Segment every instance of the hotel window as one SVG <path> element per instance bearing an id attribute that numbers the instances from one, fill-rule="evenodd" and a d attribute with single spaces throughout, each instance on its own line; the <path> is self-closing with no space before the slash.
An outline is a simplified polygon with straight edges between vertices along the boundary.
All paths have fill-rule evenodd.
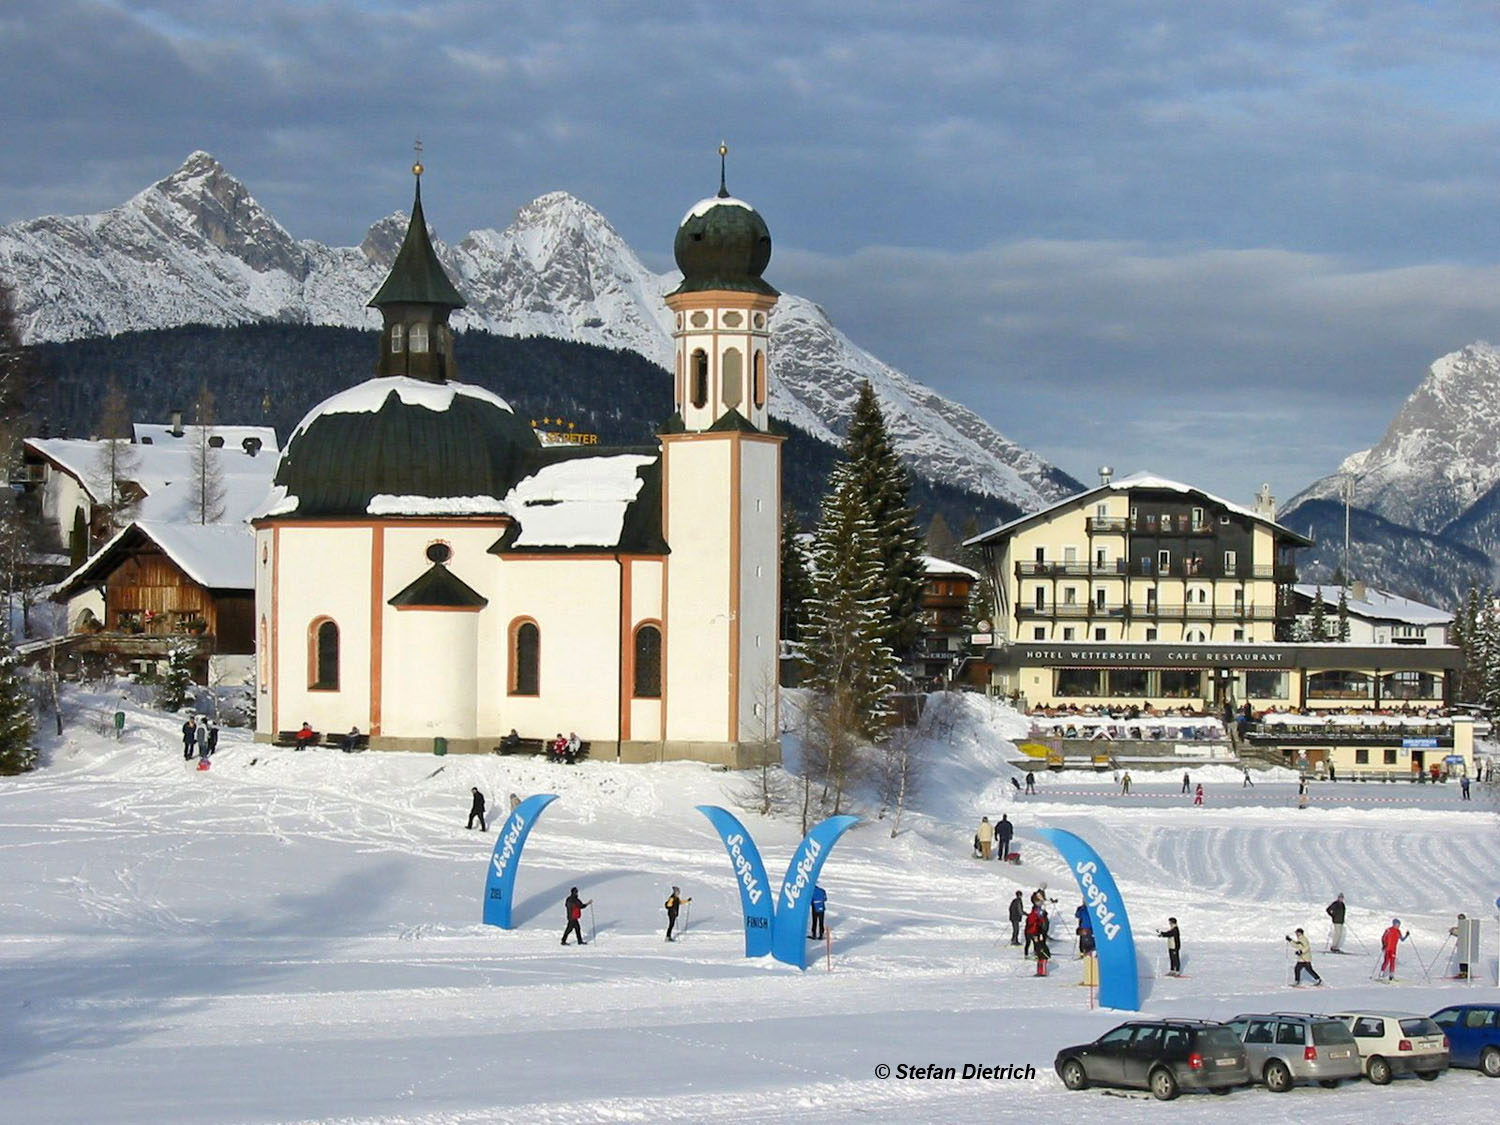
<path id="1" fill-rule="evenodd" d="M 1036 611 L 1041 612 L 1045 611 L 1046 605 L 1046 593 L 1044 587 L 1038 586 L 1034 593 L 1034 606 Z"/>
<path id="2" fill-rule="evenodd" d="M 1107 567 L 1107 551 L 1102 548 L 1096 550 L 1095 559 L 1095 565 L 1096 569 L 1103 569 Z"/>
<path id="3" fill-rule="evenodd" d="M 1076 630 L 1072 627 L 1065 627 L 1063 630 L 1063 641 L 1074 641 L 1076 638 Z"/>
<path id="4" fill-rule="evenodd" d="M 1246 639 L 1244 630 L 1240 628 L 1236 628 L 1233 632 L 1233 641 L 1241 642 Z"/>
<path id="5" fill-rule="evenodd" d="M 1355 753 L 1355 765 L 1369 765 L 1369 752 L 1368 748 L 1356 748 Z"/>
<path id="6" fill-rule="evenodd" d="M 1105 641 L 1107 638 L 1107 631 L 1102 626 L 1094 629 L 1094 641 Z"/>
<path id="7" fill-rule="evenodd" d="M 1234 551 L 1224 551 L 1224 575 L 1231 577 L 1236 575 L 1237 571 L 1237 553 Z"/>
<path id="8" fill-rule="evenodd" d="M 1074 545 L 1063 548 L 1063 561 L 1068 564 L 1073 564 L 1077 562 L 1077 549 Z"/>
<path id="9" fill-rule="evenodd" d="M 1384 765 L 1396 765 L 1398 754 L 1396 748 L 1388 748 L 1383 751 Z"/>
<path id="10" fill-rule="evenodd" d="M 1096 518 L 1102 521 L 1108 518 L 1108 507 L 1107 503 L 1098 503 L 1096 506 Z"/>
<path id="11" fill-rule="evenodd" d="M 1095 608 L 1101 612 L 1106 609 L 1106 592 L 1104 588 L 1100 588 L 1095 591 Z"/>
<path id="12" fill-rule="evenodd" d="M 1063 601 L 1065 605 L 1073 605 L 1077 604 L 1077 591 L 1075 587 L 1069 586 L 1063 587 Z"/>
<path id="13" fill-rule="evenodd" d="M 1153 627 L 1148 627 L 1145 632 L 1145 640 L 1148 642 L 1155 642 L 1158 638 L 1158 630 Z"/>
<path id="14" fill-rule="evenodd" d="M 1169 573 L 1171 565 L 1171 552 L 1168 550 L 1158 550 L 1157 565 L 1159 571 L 1164 574 Z"/>
<path id="15" fill-rule="evenodd" d="M 1034 627 L 1033 632 L 1033 639 L 1037 641 L 1042 641 L 1046 639 L 1045 636 L 1046 631 L 1044 627 Z"/>
<path id="16" fill-rule="evenodd" d="M 1201 527 L 1204 523 L 1204 509 L 1200 507 L 1194 507 L 1192 510 L 1192 524 L 1194 528 Z"/>

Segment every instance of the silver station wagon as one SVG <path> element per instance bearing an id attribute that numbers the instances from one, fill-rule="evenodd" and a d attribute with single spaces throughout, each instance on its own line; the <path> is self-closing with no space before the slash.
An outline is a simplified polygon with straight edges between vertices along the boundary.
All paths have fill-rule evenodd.
<path id="1" fill-rule="evenodd" d="M 1360 1078 L 1361 1063 L 1357 1042 L 1346 1024 L 1329 1016 L 1306 1013 L 1277 1012 L 1266 1014 L 1248 1014 L 1235 1016 L 1228 1024 L 1245 1046 L 1251 1080 L 1263 1082 L 1271 1092 L 1286 1092 L 1298 1083 L 1314 1081 L 1325 1087 L 1333 1088 L 1343 1080 Z"/>

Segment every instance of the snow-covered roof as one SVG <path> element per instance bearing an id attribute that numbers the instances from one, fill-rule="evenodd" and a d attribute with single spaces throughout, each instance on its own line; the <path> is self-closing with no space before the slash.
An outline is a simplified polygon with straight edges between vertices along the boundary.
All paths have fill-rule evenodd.
<path id="1" fill-rule="evenodd" d="M 193 447 L 198 443 L 203 427 L 183 424 L 176 430 L 169 424 L 136 422 L 131 425 L 136 444 Z M 223 438 L 223 447 L 243 451 L 243 441 L 255 438 L 260 444 L 260 453 L 273 455 L 279 452 L 275 430 L 271 427 L 238 425 L 214 425 L 207 427 L 211 437 Z"/>
<path id="2" fill-rule="evenodd" d="M 981 577 L 978 573 L 959 564 L 933 556 L 924 555 L 920 556 L 925 572 L 928 576 L 936 576 L 945 575 L 966 577 L 976 581 Z"/>
<path id="3" fill-rule="evenodd" d="M 138 520 L 119 531 L 87 560 L 58 584 L 58 596 L 63 597 L 104 580 L 117 563 L 116 558 L 124 544 L 143 537 L 153 543 L 193 581 L 204 588 L 252 591 L 254 586 L 254 532 L 247 523 L 214 524 L 168 523 Z"/>
<path id="4" fill-rule="evenodd" d="M 1064 498 L 1042 509 L 1023 515 L 964 541 L 965 545 L 981 543 L 1062 510 L 1088 501 L 1096 496 L 1112 493 L 1140 490 L 1173 491 L 1186 496 L 1196 496 L 1251 520 L 1274 528 L 1285 535 L 1305 543 L 1309 542 L 1305 537 L 1248 507 L 1235 503 L 1196 487 L 1144 472 L 1139 472 Z"/>
<path id="5" fill-rule="evenodd" d="M 508 413 L 515 413 L 507 400 L 482 387 L 456 382 L 434 383 L 405 376 L 385 376 L 370 379 L 337 393 L 322 401 L 306 414 L 294 431 L 289 443 L 308 428 L 312 422 L 322 415 L 356 413 L 375 413 L 381 410 L 393 392 L 404 405 L 420 406 L 436 413 L 447 412 L 456 398 L 461 396 L 484 401 Z"/>
<path id="6" fill-rule="evenodd" d="M 699 201 L 690 208 L 679 225 L 685 224 L 691 219 L 700 217 L 716 206 L 733 206 L 742 208 L 749 211 L 754 211 L 753 206 L 747 202 L 732 196 L 711 196 Z"/>
<path id="7" fill-rule="evenodd" d="M 195 475 L 193 468 L 194 445 L 174 438 L 172 444 L 129 444 L 124 455 L 130 466 L 119 475 L 137 484 L 144 494 L 135 512 L 139 520 L 155 522 L 190 521 L 194 516 Z M 219 522 L 245 521 L 262 505 L 277 467 L 274 430 L 257 427 L 214 427 L 215 433 L 243 432 L 248 436 L 269 435 L 269 445 L 255 456 L 227 440 L 224 447 L 207 451 L 223 484 L 223 509 Z M 104 463 L 106 440 L 27 438 L 24 446 L 44 457 L 78 480 L 95 504 L 110 493 Z"/>
<path id="8" fill-rule="evenodd" d="M 1454 615 L 1441 609 L 1387 592 L 1368 587 L 1363 588 L 1363 597 L 1356 597 L 1356 588 L 1346 586 L 1343 590 L 1348 613 L 1362 619 L 1390 621 L 1414 625 L 1443 625 L 1451 623 Z M 1299 583 L 1293 587 L 1296 593 L 1311 599 L 1321 596 L 1326 606 L 1337 607 L 1340 595 L 1340 586 L 1322 587 L 1313 584 Z"/>
<path id="9" fill-rule="evenodd" d="M 611 546 L 619 544 L 627 510 L 644 485 L 638 470 L 658 460 L 654 456 L 633 453 L 574 458 L 549 465 L 518 483 L 505 498 L 506 509 L 519 521 L 520 533 L 512 546 L 516 548 Z"/>

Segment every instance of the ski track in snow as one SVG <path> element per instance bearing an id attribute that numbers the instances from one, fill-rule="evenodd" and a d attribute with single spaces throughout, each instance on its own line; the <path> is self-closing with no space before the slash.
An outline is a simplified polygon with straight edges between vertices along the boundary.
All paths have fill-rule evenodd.
<path id="1" fill-rule="evenodd" d="M 1495 1086 L 1467 1071 L 1424 1083 L 1185 1097 L 1168 1109 L 1139 1096 L 1065 1092 L 1050 1069 L 1055 1050 L 1113 1027 L 1121 1014 L 1089 1010 L 1070 949 L 1077 890 L 1059 857 L 1030 834 L 1041 823 L 1077 830 L 1101 851 L 1118 879 L 1135 929 L 1145 1013 L 1210 1016 L 1292 1007 L 1389 1007 L 1426 1012 L 1461 996 L 1495 999 L 1496 989 L 1423 982 L 1420 962 L 1436 963 L 1455 910 L 1494 902 L 1497 817 L 1488 792 L 1466 809 L 1438 787 L 1318 788 L 1315 809 L 1293 809 L 1295 786 L 1273 781 L 1192 809 L 1169 779 L 1140 778 L 1129 802 L 1098 781 L 1043 778 L 1040 797 L 1015 799 L 997 734 L 1014 719 L 941 725 L 926 793 L 893 840 L 886 821 L 868 820 L 845 837 L 824 868 L 834 955 L 811 945 L 809 971 L 744 958 L 737 885 L 720 843 L 694 804 L 734 805 L 746 779 L 693 765 L 556 767 L 533 759 L 274 750 L 228 730 L 209 772 L 182 762 L 176 717 L 131 707 L 126 739 L 115 743 L 101 717 L 114 704 L 79 696 L 98 713 L 77 715 L 38 773 L 0 782 L 0 1090 L 8 1120 L 27 1122 L 336 1122 L 402 1125 L 490 1122 L 956 1120 L 966 1116 L 1278 1121 L 1393 1121 L 1491 1112 Z M 491 835 L 463 830 L 470 784 L 484 789 L 499 820 L 509 792 L 561 794 L 533 831 L 516 889 L 517 930 L 501 933 L 478 922 Z M 1284 933 L 1301 924 L 1321 947 L 1327 931 L 1322 906 L 1340 890 L 1349 895 L 1351 957 L 1314 956 L 1330 986 L 1316 1000 L 1288 998 Z M 1053 974 L 1042 980 L 1008 943 L 1007 900 L 1044 882 L 1056 900 Z M 1035 1081 L 878 1081 L 875 1064 L 1032 1064 Z M 1003 810 L 1016 822 L 1022 867 L 970 859 L 973 822 Z M 1397 987 L 1370 983 L 1375 935 L 1397 913 L 1414 933 Z M 799 835 L 795 822 L 743 814 L 777 886 Z M 593 944 L 560 950 L 561 900 L 573 884 L 595 902 Z M 693 897 L 682 942 L 664 944 L 661 901 L 672 882 Z M 1183 926 L 1186 979 L 1161 976 L 1164 944 L 1153 935 L 1170 914 Z M 1484 967 L 1494 974 L 1494 930 L 1487 931 Z"/>

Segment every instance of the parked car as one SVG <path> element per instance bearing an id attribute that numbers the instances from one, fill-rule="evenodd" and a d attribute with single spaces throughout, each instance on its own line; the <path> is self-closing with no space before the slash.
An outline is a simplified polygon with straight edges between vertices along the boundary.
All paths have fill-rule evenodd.
<path id="1" fill-rule="evenodd" d="M 1271 1092 L 1286 1092 L 1299 1082 L 1315 1081 L 1328 1088 L 1336 1087 L 1343 1079 L 1358 1079 L 1361 1074 L 1360 1055 L 1356 1041 L 1346 1024 L 1332 1017 L 1305 1013 L 1278 1012 L 1267 1014 L 1249 1014 L 1236 1016 L 1227 1023 L 1245 1045 L 1251 1080 L 1263 1082 Z"/>
<path id="2" fill-rule="evenodd" d="M 1429 1082 L 1449 1068 L 1450 1047 L 1448 1038 L 1430 1018 L 1413 1014 L 1361 1010 L 1335 1014 L 1335 1018 L 1343 1021 L 1353 1034 L 1360 1053 L 1363 1073 L 1375 1085 L 1386 1085 L 1395 1075 L 1413 1073 Z"/>
<path id="3" fill-rule="evenodd" d="M 1054 1066 L 1060 1078 L 1070 1090 L 1083 1090 L 1092 1084 L 1147 1089 L 1159 1100 L 1172 1100 L 1182 1090 L 1206 1089 L 1221 1095 L 1233 1087 L 1247 1084 L 1249 1079 L 1246 1050 L 1230 1027 L 1214 1021 L 1169 1019 L 1132 1021 L 1114 1028 L 1092 1043 L 1065 1048 L 1057 1054 Z"/>
<path id="4" fill-rule="evenodd" d="M 1434 1014 L 1431 1018 L 1447 1035 L 1450 1045 L 1451 1065 L 1455 1067 L 1476 1068 L 1489 1077 L 1500 1078 L 1500 1004 L 1463 1004 L 1446 1008 Z"/>

